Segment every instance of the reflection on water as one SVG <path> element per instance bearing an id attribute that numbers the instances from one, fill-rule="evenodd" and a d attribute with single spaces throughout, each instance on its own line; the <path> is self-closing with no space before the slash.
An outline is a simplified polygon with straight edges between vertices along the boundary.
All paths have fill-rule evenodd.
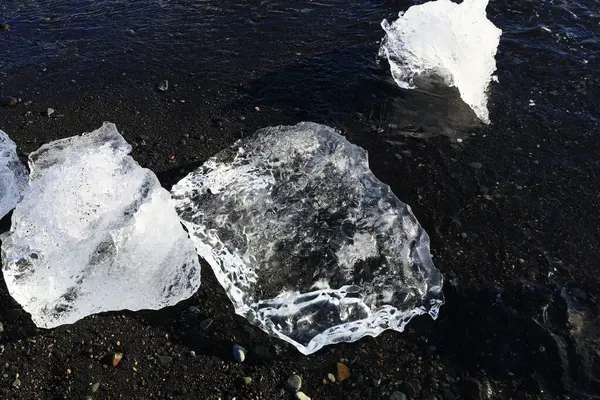
<path id="1" fill-rule="evenodd" d="M 448 87 L 440 83 L 421 81 L 417 89 L 408 90 L 391 88 L 386 91 L 381 90 L 379 107 L 378 124 L 382 133 L 388 135 L 403 135 L 424 138 L 441 135 L 453 138 L 461 138 L 483 126 L 473 111 L 461 98 L 458 89 Z M 396 85 L 393 81 L 382 81 L 382 85 Z"/>

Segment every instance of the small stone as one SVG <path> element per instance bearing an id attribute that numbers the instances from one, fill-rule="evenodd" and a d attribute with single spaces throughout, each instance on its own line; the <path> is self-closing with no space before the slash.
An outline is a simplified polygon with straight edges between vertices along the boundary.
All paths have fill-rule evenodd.
<path id="1" fill-rule="evenodd" d="M 335 376 L 331 373 L 330 372 L 327 376 L 328 380 L 333 383 L 337 380 L 336 379 Z"/>
<path id="2" fill-rule="evenodd" d="M 21 384 L 20 378 L 16 377 L 12 384 L 12 386 L 16 389 L 20 388 Z"/>
<path id="3" fill-rule="evenodd" d="M 245 385 L 247 385 L 251 384 L 252 380 L 252 378 L 250 377 L 244 377 L 243 376 L 242 381 Z"/>
<path id="4" fill-rule="evenodd" d="M 201 311 L 198 307 L 192 306 L 191 305 L 188 309 L 189 313 L 193 315 L 197 315 L 201 313 Z"/>
<path id="5" fill-rule="evenodd" d="M 417 394 L 417 390 L 415 389 L 415 385 L 408 381 L 404 381 L 400 387 L 400 388 L 405 395 L 410 398 L 415 398 Z"/>
<path id="6" fill-rule="evenodd" d="M 0 334 L 4 332 L 4 327 L 2 323 L 0 321 Z"/>
<path id="7" fill-rule="evenodd" d="M 234 359 L 238 362 L 244 362 L 244 361 L 246 357 L 246 350 L 242 347 L 236 344 L 233 347 L 233 355 Z"/>
<path id="8" fill-rule="evenodd" d="M 295 392 L 299 391 L 302 385 L 302 378 L 295 374 L 291 376 L 287 379 L 287 384 L 290 389 Z"/>
<path id="9" fill-rule="evenodd" d="M 56 112 L 55 111 L 55 110 L 51 108 L 47 108 L 47 112 L 46 112 L 48 117 L 49 117 Z"/>
<path id="10" fill-rule="evenodd" d="M 22 309 L 17 308 L 15 309 L 11 309 L 6 312 L 6 319 L 10 322 L 14 322 L 18 320 L 22 317 L 23 317 L 24 313 Z"/>
<path id="11" fill-rule="evenodd" d="M 190 351 L 190 356 L 195 357 L 196 357 L 196 352 L 193 350 Z"/>
<path id="12" fill-rule="evenodd" d="M 113 366 L 114 367 L 116 368 L 119 364 L 121 361 L 123 357 L 123 353 L 115 353 L 112 355 L 112 359 L 111 362 Z"/>
<path id="13" fill-rule="evenodd" d="M 0 31 L 6 31 L 10 29 L 10 25 L 6 23 L 1 23 L 0 26 Z"/>
<path id="14" fill-rule="evenodd" d="M 125 32 L 130 35 L 134 35 L 137 33 L 132 29 L 127 29 Z"/>
<path id="15" fill-rule="evenodd" d="M 244 116 L 240 116 L 237 118 L 241 121 L 245 121 L 246 117 Z"/>
<path id="16" fill-rule="evenodd" d="M 403 393 L 398 391 L 394 391 L 390 397 L 390 400 L 407 400 L 407 396 Z"/>
<path id="17" fill-rule="evenodd" d="M 169 89 L 169 84 L 168 80 L 163 80 L 157 84 L 156 88 L 158 91 L 165 92 Z"/>
<path id="18" fill-rule="evenodd" d="M 14 97 L 10 96 L 7 96 L 2 99 L 2 105 L 6 107 L 13 107 L 17 105 L 18 103 L 18 99 Z"/>
<path id="19" fill-rule="evenodd" d="M 94 393 L 98 391 L 99 389 L 100 384 L 101 383 L 97 382 L 93 384 L 91 388 L 92 393 Z"/>
<path id="20" fill-rule="evenodd" d="M 455 396 L 449 388 L 445 388 L 443 391 L 443 399 L 446 400 L 456 400 L 456 398 Z"/>
<path id="21" fill-rule="evenodd" d="M 93 398 L 92 397 L 88 395 L 89 396 L 85 396 L 84 399 L 85 400 L 93 400 Z"/>
<path id="22" fill-rule="evenodd" d="M 200 328 L 203 330 L 207 330 L 211 325 L 213 321 L 213 320 L 211 317 L 200 322 Z"/>
<path id="23" fill-rule="evenodd" d="M 482 386 L 477 380 L 470 378 L 465 379 L 461 380 L 460 385 L 460 393 L 465 400 L 480 400 L 483 398 L 482 393 Z"/>
<path id="24" fill-rule="evenodd" d="M 468 164 L 471 168 L 476 169 L 478 170 L 483 168 L 483 164 L 480 162 L 473 162 Z"/>
<path id="25" fill-rule="evenodd" d="M 341 382 L 350 377 L 350 369 L 344 364 L 338 361 L 337 366 L 337 380 Z"/>
<path id="26" fill-rule="evenodd" d="M 298 392 L 297 392 L 295 396 L 296 400 L 311 400 L 311 398 L 302 392 L 300 391 Z"/>
<path id="27" fill-rule="evenodd" d="M 161 363 L 163 366 L 167 366 L 172 362 L 173 358 L 170 356 L 159 356 L 158 358 Z"/>
<path id="28" fill-rule="evenodd" d="M 571 295 L 580 300 L 587 300 L 588 296 L 587 295 L 582 289 L 575 287 L 574 287 L 570 289 L 570 291 Z M 0 325 L 0 334 L 1 332 L 1 323 Z"/>

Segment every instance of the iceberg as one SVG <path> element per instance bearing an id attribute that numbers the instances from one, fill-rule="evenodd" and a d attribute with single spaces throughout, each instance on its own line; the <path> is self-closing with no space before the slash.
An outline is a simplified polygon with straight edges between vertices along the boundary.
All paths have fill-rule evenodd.
<path id="1" fill-rule="evenodd" d="M 401 331 L 414 316 L 427 313 L 435 319 L 443 302 L 442 276 L 431 261 L 428 237 L 407 205 L 401 202 L 369 169 L 366 151 L 348 141 L 332 128 L 314 123 L 304 122 L 293 126 L 281 126 L 262 129 L 217 154 L 174 186 L 171 193 L 176 203 L 176 209 L 194 242 L 199 255 L 209 263 L 234 305 L 235 311 L 266 332 L 292 344 L 303 354 L 310 354 L 329 344 L 355 341 L 366 335 L 375 336 L 387 329 Z"/>
<path id="2" fill-rule="evenodd" d="M 161 187 L 157 178 L 150 170 L 142 168 L 128 154 L 132 148 L 118 132 L 114 124 L 106 123 L 94 132 L 51 142 L 29 155 L 30 177 L 22 199 L 13 212 L 11 230 L 2 235 L 2 264 L 4 277 L 10 294 L 31 316 L 37 327 L 48 328 L 71 323 L 91 314 L 105 311 L 120 310 L 158 309 L 178 302 L 191 296 L 200 286 L 200 265 L 194 246 L 181 224 L 168 191 Z"/>
<path id="3" fill-rule="evenodd" d="M 401 88 L 412 89 L 417 86 L 416 79 L 426 76 L 440 78 L 446 85 L 457 87 L 464 102 L 470 106 L 481 121 L 490 123 L 486 91 L 492 79 L 492 75 L 496 68 L 495 56 L 502 31 L 486 18 L 487 0 L 465 0 L 460 4 L 447 0 L 436 0 L 419 5 L 411 6 L 405 13 L 400 12 L 397 20 L 390 24 L 387 20 L 383 20 L 382 27 L 386 33 L 379 50 L 379 56 L 387 58 L 391 69 L 392 77 Z"/>
<path id="4" fill-rule="evenodd" d="M 12 210 L 21 199 L 21 194 L 27 185 L 28 175 L 26 168 L 18 157 L 16 150 L 16 145 L 9 137 L 6 133 L 0 130 L 0 218 L 2 218 Z"/>

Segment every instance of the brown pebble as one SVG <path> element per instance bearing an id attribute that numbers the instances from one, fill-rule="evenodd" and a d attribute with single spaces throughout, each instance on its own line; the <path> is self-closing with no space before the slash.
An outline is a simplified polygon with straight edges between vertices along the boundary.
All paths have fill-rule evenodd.
<path id="1" fill-rule="evenodd" d="M 9 96 L 2 98 L 2 105 L 9 107 L 13 107 L 17 105 L 18 103 L 18 99 L 14 97 L 10 96 Z"/>
<path id="2" fill-rule="evenodd" d="M 344 364 L 338 361 L 337 366 L 337 380 L 341 382 L 342 381 L 350 377 L 350 369 Z"/>
<path id="3" fill-rule="evenodd" d="M 122 359 L 123 355 L 123 353 L 114 353 L 112 357 L 112 366 L 116 368 L 119 364 Z"/>

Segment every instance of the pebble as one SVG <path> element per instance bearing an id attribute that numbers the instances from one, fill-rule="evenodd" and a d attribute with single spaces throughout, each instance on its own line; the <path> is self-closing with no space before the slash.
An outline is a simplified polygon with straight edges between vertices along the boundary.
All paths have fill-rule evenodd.
<path id="1" fill-rule="evenodd" d="M 483 168 L 483 164 L 480 162 L 473 162 L 468 164 L 471 168 L 476 169 L 478 170 Z"/>
<path id="2" fill-rule="evenodd" d="M 4 332 L 4 327 L 2 323 L 0 321 L 0 334 Z"/>
<path id="3" fill-rule="evenodd" d="M 300 391 L 298 392 L 297 392 L 295 396 L 296 400 L 311 400 L 311 398 L 302 392 Z"/>
<path id="4" fill-rule="evenodd" d="M 344 364 L 338 361 L 337 366 L 337 380 L 341 382 L 342 381 L 346 379 L 350 376 L 350 371 L 348 367 Z"/>
<path id="5" fill-rule="evenodd" d="M 6 23 L 1 23 L 0 26 L 0 30 L 2 31 L 6 31 L 10 29 L 10 25 Z"/>
<path id="6" fill-rule="evenodd" d="M 478 400 L 482 399 L 482 385 L 477 380 L 470 378 L 461 380 L 460 386 L 460 391 L 461 397 L 467 400 Z"/>
<path id="7" fill-rule="evenodd" d="M 123 355 L 123 353 L 114 353 L 112 356 L 112 366 L 116 368 L 119 364 L 122 359 Z"/>
<path id="8" fill-rule="evenodd" d="M 18 103 L 18 99 L 14 97 L 10 96 L 7 96 L 2 99 L 2 105 L 8 107 L 13 107 L 17 105 Z"/>
<path id="9" fill-rule="evenodd" d="M 21 382 L 19 378 L 17 376 L 13 382 L 12 386 L 16 389 L 17 389 L 21 386 Z"/>
<path id="10" fill-rule="evenodd" d="M 337 380 L 336 379 L 335 376 L 331 373 L 330 372 L 327 376 L 328 380 L 333 383 Z"/>
<path id="11" fill-rule="evenodd" d="M 398 391 L 394 391 L 390 397 L 390 400 L 407 400 L 407 396 L 403 393 Z"/>
<path id="12" fill-rule="evenodd" d="M 190 356 L 195 357 L 196 357 L 196 352 L 193 350 L 190 351 Z"/>
<path id="13" fill-rule="evenodd" d="M 236 344 L 233 347 L 233 355 L 234 359 L 238 362 L 244 362 L 244 361 L 246 357 L 246 350 L 242 347 Z"/>
<path id="14" fill-rule="evenodd" d="M 159 82 L 156 87 L 158 91 L 165 92 L 169 89 L 169 84 L 168 80 L 164 80 L 160 82 Z"/>
<path id="15" fill-rule="evenodd" d="M 571 295 L 580 300 L 587 300 L 588 296 L 587 295 L 582 289 L 575 287 L 574 287 L 570 289 L 570 291 Z M 0 334 L 1 332 L 1 323 L 0 325 Z"/>
<path id="16" fill-rule="evenodd" d="M 295 392 L 299 391 L 302 385 L 302 378 L 295 374 L 288 378 L 287 383 L 288 387 Z"/>
<path id="17" fill-rule="evenodd" d="M 55 110 L 51 108 L 47 108 L 47 116 L 49 117 L 56 112 L 55 111 Z"/>
<path id="18" fill-rule="evenodd" d="M 190 306 L 188 309 L 189 313 L 194 314 L 192 315 L 197 315 L 201 313 L 201 311 L 198 307 L 194 306 Z"/>
<path id="19" fill-rule="evenodd" d="M 93 384 L 91 388 L 92 393 L 94 393 L 98 391 L 100 384 L 101 383 L 97 382 Z"/>
<path id="20" fill-rule="evenodd" d="M 200 322 L 200 328 L 203 330 L 207 330 L 211 325 L 213 321 L 213 320 L 211 317 Z"/>
<path id="21" fill-rule="evenodd" d="M 173 358 L 170 356 L 158 356 L 159 360 L 163 366 L 167 366 L 172 362 Z"/>
<path id="22" fill-rule="evenodd" d="M 407 381 L 403 382 L 401 386 L 401 390 L 409 397 L 412 398 L 416 397 L 417 391 L 414 386 L 411 382 Z"/>
<path id="23" fill-rule="evenodd" d="M 245 385 L 247 385 L 251 384 L 252 380 L 252 378 L 250 377 L 243 377 L 242 380 Z"/>

